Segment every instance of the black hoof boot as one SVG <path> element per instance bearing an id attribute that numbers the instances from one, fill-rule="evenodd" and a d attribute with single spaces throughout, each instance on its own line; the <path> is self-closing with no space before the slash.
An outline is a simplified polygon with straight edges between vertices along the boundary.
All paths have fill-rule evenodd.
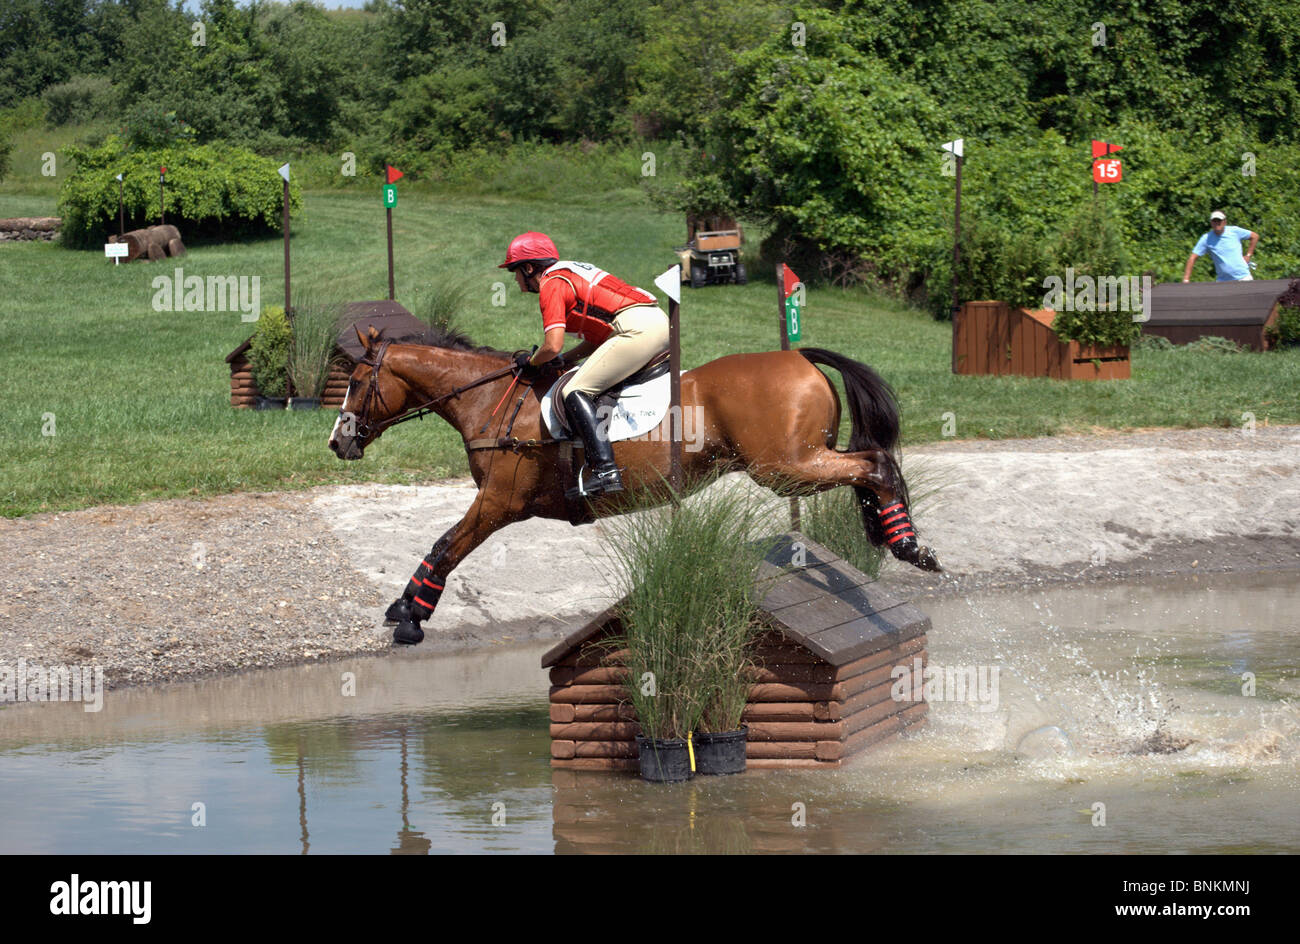
<path id="1" fill-rule="evenodd" d="M 393 633 L 394 644 L 407 645 L 416 645 L 423 641 L 425 635 L 418 623 L 407 621 L 398 624 Z"/>
<path id="2" fill-rule="evenodd" d="M 390 623 L 400 623 L 412 621 L 412 618 L 409 599 L 403 596 L 394 601 L 388 608 L 385 615 L 385 622 Z"/>
<path id="3" fill-rule="evenodd" d="M 911 564 L 923 570 L 933 572 L 941 572 L 942 568 L 936 555 L 931 548 L 919 545 L 915 538 L 905 538 L 889 545 L 892 555 L 901 561 Z"/>

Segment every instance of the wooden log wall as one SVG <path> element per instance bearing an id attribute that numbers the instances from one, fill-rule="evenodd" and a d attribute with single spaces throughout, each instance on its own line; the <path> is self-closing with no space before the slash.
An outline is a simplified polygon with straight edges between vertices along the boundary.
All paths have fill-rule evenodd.
<path id="1" fill-rule="evenodd" d="M 237 408 L 252 408 L 260 394 L 252 375 L 251 367 L 246 352 L 230 361 L 231 405 Z M 339 409 L 344 401 L 351 371 L 350 363 L 336 363 L 332 367 L 322 395 L 322 409 Z"/>
<path id="2" fill-rule="evenodd" d="M 764 635 L 755 651 L 756 675 L 741 722 L 748 726 L 747 765 L 754 768 L 836 767 L 855 753 L 922 721 L 928 708 L 924 701 L 893 701 L 893 668 L 901 664 L 913 668 L 915 659 L 928 660 L 925 634 L 836 668 L 806 649 L 772 632 Z M 627 674 L 622 662 L 625 653 L 590 648 L 570 655 L 550 670 L 550 722 L 552 766 L 575 769 L 637 769 L 636 737 L 641 731 L 622 683 Z"/>

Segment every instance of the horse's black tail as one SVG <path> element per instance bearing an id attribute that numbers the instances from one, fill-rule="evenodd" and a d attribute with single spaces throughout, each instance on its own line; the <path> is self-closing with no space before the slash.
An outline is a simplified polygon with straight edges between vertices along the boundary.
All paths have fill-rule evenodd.
<path id="1" fill-rule="evenodd" d="M 848 451 L 879 450 L 886 454 L 891 485 L 897 497 L 909 508 L 910 502 L 898 458 L 897 444 L 900 432 L 899 408 L 892 388 L 875 370 L 865 364 L 829 350 L 813 348 L 801 348 L 797 351 L 812 363 L 830 367 L 838 371 L 843 379 L 851 421 L 851 430 Z M 867 534 L 873 545 L 880 546 L 884 541 L 884 532 L 877 513 L 880 506 L 876 494 L 867 486 L 854 486 Z"/>

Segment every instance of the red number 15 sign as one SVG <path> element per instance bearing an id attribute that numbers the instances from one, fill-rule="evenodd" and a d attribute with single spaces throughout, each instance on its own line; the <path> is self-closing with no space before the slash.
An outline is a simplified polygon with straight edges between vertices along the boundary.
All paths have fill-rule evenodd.
<path id="1" fill-rule="evenodd" d="M 1093 162 L 1093 180 L 1098 183 L 1110 183 L 1122 180 L 1122 165 L 1120 159 L 1098 159 Z"/>

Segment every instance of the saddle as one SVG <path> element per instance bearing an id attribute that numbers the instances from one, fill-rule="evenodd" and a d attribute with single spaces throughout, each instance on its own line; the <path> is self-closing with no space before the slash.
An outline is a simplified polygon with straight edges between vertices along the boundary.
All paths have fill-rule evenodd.
<path id="1" fill-rule="evenodd" d="M 645 366 L 599 395 L 594 401 L 598 414 L 604 407 L 605 415 L 611 415 L 620 396 L 626 390 L 667 375 L 670 367 L 670 356 L 667 351 L 653 359 Z M 563 374 L 547 394 L 554 418 L 565 433 L 572 434 L 572 428 L 564 406 L 564 399 L 568 385 L 576 373 L 577 367 Z"/>

